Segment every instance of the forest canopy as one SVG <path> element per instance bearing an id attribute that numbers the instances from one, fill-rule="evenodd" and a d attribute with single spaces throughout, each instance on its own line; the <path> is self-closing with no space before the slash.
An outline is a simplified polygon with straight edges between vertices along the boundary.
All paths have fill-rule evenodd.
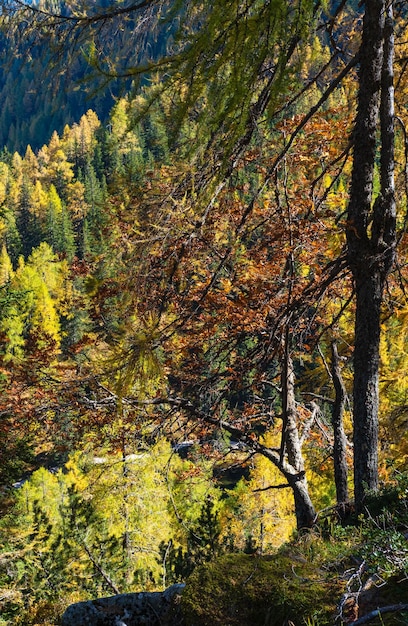
<path id="1" fill-rule="evenodd" d="M 127 272 L 140 297 L 135 300 L 128 289 L 128 307 L 135 310 L 134 330 L 120 340 L 117 388 L 111 391 L 134 402 L 162 404 L 211 429 L 216 424 L 249 446 L 253 433 L 247 433 L 250 412 L 268 396 L 264 379 L 280 377 L 281 442 L 276 450 L 264 446 L 256 435 L 252 445 L 278 467 L 294 491 L 299 526 L 312 524 L 316 513 L 308 497 L 298 429 L 295 390 L 297 347 L 316 350 L 316 337 L 333 335 L 328 344 L 336 340 L 335 326 L 355 297 L 354 406 L 355 488 L 361 503 L 366 490 L 378 488 L 378 384 L 381 314 L 385 285 L 394 263 L 397 236 L 394 179 L 394 21 L 401 30 L 399 16 L 392 15 L 392 7 L 380 2 L 367 3 L 362 23 L 359 9 L 344 2 L 327 6 L 304 0 L 297 2 L 229 2 L 225 5 L 152 1 L 120 5 L 76 3 L 30 5 L 23 2 L 2 2 L 6 33 L 17 42 L 24 22 L 27 51 L 47 37 L 54 58 L 84 50 L 97 73 L 107 81 L 119 76 L 150 77 L 151 85 L 127 104 L 130 124 L 150 119 L 149 110 L 159 111 L 173 154 L 160 164 L 166 169 L 142 198 L 134 198 L 135 248 L 127 253 L 137 268 Z M 343 125 L 346 130 L 332 154 L 315 155 L 308 145 L 310 129 L 323 121 Z M 345 220 L 327 214 L 328 196 L 341 181 L 350 191 Z M 76 175 L 61 149 L 60 163 L 51 191 L 62 192 L 62 179 Z M 345 293 L 345 299 L 329 317 L 322 303 L 335 284 Z M 355 89 L 358 105 L 356 113 L 350 107 L 340 114 L 342 91 Z M 198 331 L 206 343 L 177 356 L 185 336 L 196 336 Z M 340 432 L 341 452 L 336 460 L 342 467 L 343 495 L 347 493 L 344 435 Z M 332 232 L 342 224 L 346 234 L 343 247 L 332 252 Z M 72 242 L 67 257 L 74 257 L 81 223 L 62 235 Z M 344 22 L 353 27 L 356 41 L 362 33 L 360 48 L 351 40 Z M 313 247 L 313 240 L 320 243 L 327 238 L 327 253 Z M 305 148 L 312 163 L 298 166 Z M 300 50 L 309 50 L 310 63 L 305 64 Z M 253 278 L 266 269 L 266 283 Z M 240 398 L 236 416 L 231 397 Z M 81 179 L 73 192 L 81 199 Z M 262 422 L 268 414 L 263 406 L 259 412 Z M 153 32 L 158 45 L 152 49 L 150 43 Z M 192 153 L 186 148 L 193 143 L 198 148 Z M 148 401 L 144 385 L 154 397 Z M 315 415 L 314 404 L 306 410 Z M 135 144 L 134 153 L 144 151 Z"/>
<path id="2" fill-rule="evenodd" d="M 143 579 L 143 585 L 160 584 L 160 554 L 170 564 L 164 575 L 176 579 L 209 555 L 235 549 L 226 545 L 228 532 L 236 548 L 268 550 L 292 532 L 291 513 L 298 532 L 315 527 L 323 510 L 331 506 L 343 523 L 353 510 L 369 516 L 368 503 L 381 484 L 392 484 L 406 467 L 406 324 L 406 27 L 400 4 L 370 0 L 362 8 L 354 2 L 268 1 L 188 2 L 142 1 L 134 3 L 1 2 L 4 33 L 17 46 L 23 33 L 27 65 L 31 49 L 45 49 L 55 68 L 84 54 L 102 93 L 113 80 L 131 80 L 133 86 L 115 103 L 106 124 L 91 110 L 35 151 L 29 145 L 22 154 L 4 151 L 0 163 L 1 308 L 0 334 L 2 398 L 0 435 L 5 446 L 1 480 L 6 486 L 45 462 L 67 470 L 35 474 L 15 501 L 23 529 L 36 528 L 32 542 L 45 542 L 42 565 L 25 562 L 26 569 L 48 568 L 54 544 L 63 533 L 65 554 L 90 566 L 75 574 L 85 589 L 92 569 L 100 572 L 97 593 Z M 159 528 L 146 549 L 157 561 L 138 562 L 131 538 L 143 516 L 144 501 L 130 505 L 134 476 L 126 460 L 130 455 L 147 482 L 157 484 L 172 536 Z M 78 529 L 101 527 L 76 542 L 54 504 L 44 508 L 37 497 L 40 483 L 65 505 Z M 122 522 L 106 517 L 99 500 L 115 481 L 123 497 Z M 199 526 L 202 533 L 218 531 L 207 555 L 193 544 Z M 166 480 L 179 495 L 186 488 L 198 504 L 184 511 L 182 495 L 165 496 Z M 156 453 L 168 468 L 164 473 L 141 460 Z M 110 457 L 100 476 L 91 459 Z M 98 555 L 103 554 L 121 585 L 109 576 Z M 191 533 L 181 529 L 188 517 Z M 19 532 L 15 544 L 22 550 Z"/>

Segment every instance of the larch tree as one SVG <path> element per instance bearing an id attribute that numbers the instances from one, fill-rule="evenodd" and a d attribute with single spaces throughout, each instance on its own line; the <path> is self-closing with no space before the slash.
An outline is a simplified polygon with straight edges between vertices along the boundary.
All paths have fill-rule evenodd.
<path id="1" fill-rule="evenodd" d="M 393 76 L 394 32 L 392 1 L 370 0 L 365 3 L 365 11 L 360 58 L 358 107 L 353 138 L 354 148 L 353 169 L 348 210 L 347 232 L 348 262 L 353 274 L 356 298 L 353 407 L 354 419 L 354 476 L 355 498 L 357 510 L 363 510 L 365 493 L 378 489 L 378 417 L 379 395 L 379 358 L 382 302 L 386 279 L 393 266 L 396 250 L 396 213 L 394 171 L 394 97 Z M 380 191 L 374 199 L 373 189 L 378 153 L 380 157 Z"/>

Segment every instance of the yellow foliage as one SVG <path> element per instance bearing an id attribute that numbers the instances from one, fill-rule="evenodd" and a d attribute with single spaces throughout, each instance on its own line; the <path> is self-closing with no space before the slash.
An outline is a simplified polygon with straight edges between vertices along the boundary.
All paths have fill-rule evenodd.
<path id="1" fill-rule="evenodd" d="M 0 254 L 0 286 L 4 285 L 11 279 L 14 274 L 12 264 L 5 245 L 3 245 Z"/>
<path id="2" fill-rule="evenodd" d="M 251 539 L 260 552 L 266 553 L 279 546 L 291 536 L 295 529 L 294 506 L 292 489 L 283 486 L 285 481 L 277 468 L 265 456 L 259 455 L 251 462 L 249 480 L 242 479 L 230 496 L 234 502 L 236 513 L 231 520 L 228 506 L 224 512 L 225 517 L 223 524 L 226 532 L 235 536 L 236 543 L 243 548 L 245 539 Z M 265 436 L 264 444 L 272 447 L 279 441 L 279 435 L 270 433 Z"/>

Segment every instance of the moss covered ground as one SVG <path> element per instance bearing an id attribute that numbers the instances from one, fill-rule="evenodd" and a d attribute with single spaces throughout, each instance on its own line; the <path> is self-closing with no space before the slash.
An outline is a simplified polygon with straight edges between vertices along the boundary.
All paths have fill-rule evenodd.
<path id="1" fill-rule="evenodd" d="M 401 490 L 391 506 L 387 499 L 375 503 L 375 509 L 364 518 L 353 520 L 347 525 L 336 524 L 321 526 L 304 536 L 297 537 L 270 555 L 228 554 L 196 569 L 188 580 L 183 596 L 183 611 L 187 626 L 322 626 L 340 624 L 368 623 L 374 626 L 387 626 L 408 625 L 408 506 L 406 497 L 401 497 Z"/>

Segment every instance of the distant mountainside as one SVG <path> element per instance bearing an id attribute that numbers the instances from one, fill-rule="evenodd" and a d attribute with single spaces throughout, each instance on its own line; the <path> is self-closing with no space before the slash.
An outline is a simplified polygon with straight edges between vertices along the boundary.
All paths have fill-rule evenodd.
<path id="1" fill-rule="evenodd" d="M 84 81 L 87 71 L 86 60 L 78 60 L 75 67 L 71 67 L 61 76 L 57 78 L 47 71 L 48 60 L 39 51 L 33 63 L 25 63 L 17 57 L 11 64 L 7 61 L 0 68 L 0 149 L 6 148 L 11 152 L 24 152 L 28 144 L 34 151 L 48 143 L 54 130 L 61 134 L 65 125 L 77 122 L 88 109 L 93 109 L 102 121 L 106 120 L 120 88 L 118 84 L 112 84 L 110 88 L 102 90 L 92 95 L 89 94 L 89 85 Z"/>
<path id="2" fill-rule="evenodd" d="M 95 74 L 79 51 L 64 62 L 58 59 L 56 68 L 51 68 L 55 60 L 47 50 L 47 43 L 38 43 L 28 36 L 12 46 L 7 40 L 5 34 L 0 32 L 0 151 L 5 148 L 11 152 L 24 152 L 28 144 L 35 151 L 48 143 L 54 131 L 61 134 L 65 126 L 74 124 L 90 109 L 94 110 L 104 124 L 117 97 L 130 89 L 132 82 L 123 79 L 98 85 Z M 134 42 L 136 26 L 131 14 L 121 19 L 119 40 L 115 39 L 118 29 L 113 28 L 113 35 L 99 42 L 106 55 L 123 69 L 146 60 L 144 54 L 154 58 L 164 53 L 171 33 L 171 25 L 164 35 L 146 29 L 142 35 L 138 34 L 138 41 L 143 43 L 137 54 Z M 110 0 L 97 0 L 95 7 L 110 7 Z M 69 8 L 61 1 L 59 11 L 69 12 Z"/>

